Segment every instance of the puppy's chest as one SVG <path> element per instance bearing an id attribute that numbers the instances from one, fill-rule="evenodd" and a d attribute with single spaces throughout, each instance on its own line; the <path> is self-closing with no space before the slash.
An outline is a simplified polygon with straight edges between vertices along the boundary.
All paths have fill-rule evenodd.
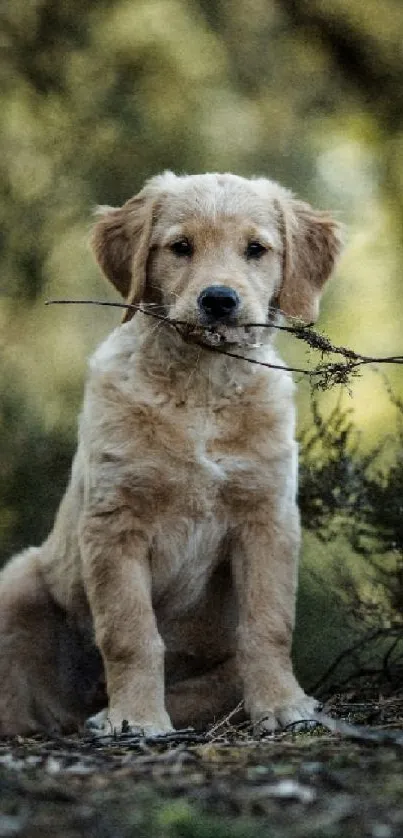
<path id="1" fill-rule="evenodd" d="M 227 432 L 226 424 L 220 422 L 215 415 L 209 416 L 203 410 L 195 411 L 191 416 L 187 416 L 185 422 L 186 433 L 188 441 L 189 458 L 202 477 L 204 474 L 206 481 L 221 484 L 228 481 L 235 467 L 234 454 L 235 453 L 238 466 L 243 459 L 245 465 L 248 461 L 247 452 L 240 450 L 239 446 L 235 448 L 231 457 L 231 452 L 226 444 Z"/>
<path id="2" fill-rule="evenodd" d="M 235 413 L 230 409 L 211 411 L 197 406 L 190 410 L 178 410 L 162 414 L 160 428 L 156 427 L 154 442 L 156 459 L 159 459 L 161 481 L 172 486 L 172 501 L 179 499 L 183 509 L 192 514 L 214 511 L 217 503 L 232 504 L 241 496 L 251 498 L 269 481 L 269 468 L 266 456 L 266 447 L 262 416 L 260 424 L 252 417 L 241 411 Z"/>

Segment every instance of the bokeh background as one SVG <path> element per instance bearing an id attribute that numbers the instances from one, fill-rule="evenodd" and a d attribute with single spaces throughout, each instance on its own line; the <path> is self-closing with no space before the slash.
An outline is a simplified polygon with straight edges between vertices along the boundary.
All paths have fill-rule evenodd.
<path id="1" fill-rule="evenodd" d="M 272 176 L 318 207 L 333 210 L 346 226 L 346 248 L 336 276 L 324 296 L 320 326 L 333 340 L 367 354 L 403 354 L 402 314 L 403 138 L 403 6 L 399 0 L 152 0 L 14 0 L 0 7 L 0 563 L 25 544 L 38 543 L 46 535 L 65 485 L 74 446 L 87 355 L 120 318 L 114 310 L 73 307 L 45 307 L 44 300 L 53 297 L 115 299 L 95 266 L 88 247 L 92 210 L 97 203 L 119 204 L 136 192 L 148 176 L 170 167 L 178 173 L 216 170 Z M 314 568 L 299 607 L 305 652 L 299 653 L 303 679 L 309 679 L 346 640 L 345 618 L 332 603 L 335 563 L 356 567 L 354 552 L 337 538 L 321 543 L 309 526 L 304 548 L 304 566 Z M 350 411 L 364 451 L 387 433 L 394 434 L 394 407 L 381 374 L 367 370 L 347 388 L 333 388 L 320 396 L 320 409 L 325 415 L 339 398 Z M 310 386 L 304 379 L 299 385 L 300 433 L 312 423 Z M 288 362 L 306 361 L 306 350 L 288 338 L 281 343 Z M 403 368 L 389 367 L 388 374 L 393 393 L 403 395 Z M 323 631 L 328 631 L 328 653 L 322 655 Z"/>

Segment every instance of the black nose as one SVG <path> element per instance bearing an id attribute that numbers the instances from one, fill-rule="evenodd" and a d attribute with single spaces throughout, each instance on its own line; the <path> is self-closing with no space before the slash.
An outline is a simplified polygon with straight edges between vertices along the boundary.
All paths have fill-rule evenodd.
<path id="1" fill-rule="evenodd" d="M 207 317 L 210 322 L 229 319 L 235 315 L 240 305 L 240 300 L 236 291 L 228 286 L 218 285 L 214 285 L 206 288 L 201 292 L 198 298 L 198 305 L 203 314 Z"/>

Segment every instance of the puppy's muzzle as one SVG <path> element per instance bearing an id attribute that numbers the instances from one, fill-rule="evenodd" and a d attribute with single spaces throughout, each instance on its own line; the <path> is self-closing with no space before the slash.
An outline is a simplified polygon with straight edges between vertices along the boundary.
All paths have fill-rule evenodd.
<path id="1" fill-rule="evenodd" d="M 238 294 L 235 290 L 228 286 L 220 285 L 213 285 L 203 289 L 199 295 L 197 302 L 204 323 L 212 324 L 220 322 L 234 322 L 238 311 L 240 307 L 240 299 Z"/>

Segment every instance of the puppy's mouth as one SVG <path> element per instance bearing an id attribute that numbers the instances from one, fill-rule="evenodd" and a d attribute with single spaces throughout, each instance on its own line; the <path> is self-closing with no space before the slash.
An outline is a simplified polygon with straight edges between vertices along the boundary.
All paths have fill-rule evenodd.
<path id="1" fill-rule="evenodd" d="M 258 339 L 256 327 L 251 326 L 233 325 L 219 323 L 212 326 L 207 326 L 203 324 L 188 324 L 183 335 L 186 341 L 223 349 L 228 348 L 240 347 L 249 348 L 256 348 L 262 345 Z"/>

